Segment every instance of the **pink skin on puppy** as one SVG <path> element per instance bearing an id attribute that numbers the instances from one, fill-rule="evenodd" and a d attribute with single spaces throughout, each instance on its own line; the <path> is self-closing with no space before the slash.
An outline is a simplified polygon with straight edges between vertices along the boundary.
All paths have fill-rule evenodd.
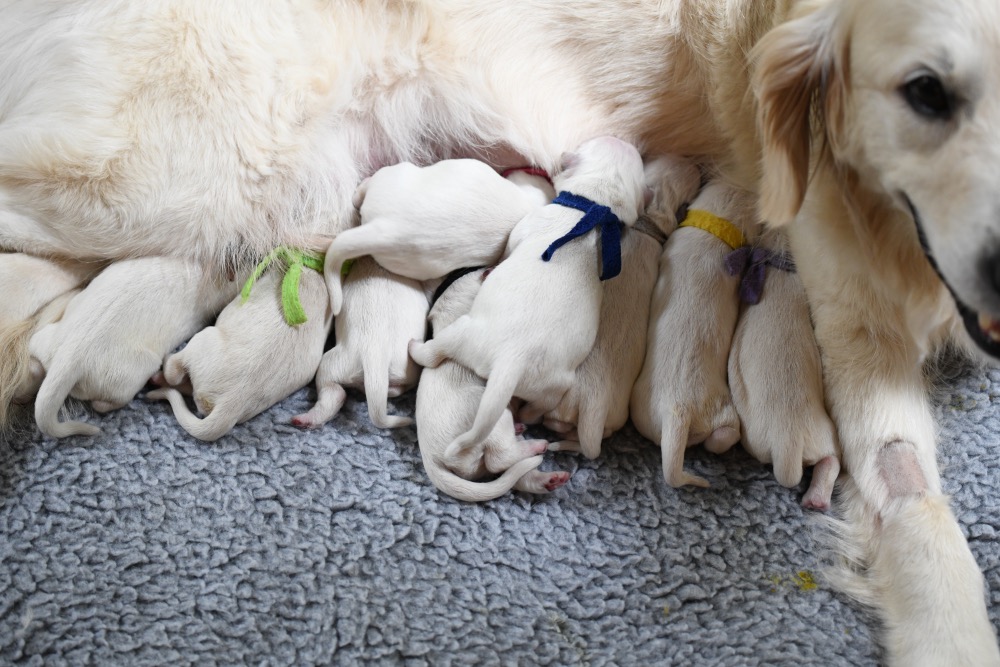
<path id="1" fill-rule="evenodd" d="M 493 265 L 498 261 L 513 227 L 529 212 L 551 201 L 553 190 L 542 178 L 514 171 L 511 180 L 505 179 L 486 163 L 470 159 L 443 160 L 426 167 L 403 163 L 381 169 L 359 186 L 354 195 L 354 204 L 360 211 L 360 226 L 345 230 L 334 239 L 327 251 L 325 268 L 334 314 L 339 315 L 342 306 L 341 267 L 347 259 L 370 255 L 384 268 L 400 276 L 418 280 L 441 278 L 454 270 L 471 266 Z"/>
<path id="2" fill-rule="evenodd" d="M 287 324 L 282 304 L 281 284 L 285 272 L 274 264 L 255 283 L 245 304 L 239 296 L 223 310 L 214 326 L 206 328 L 195 335 L 184 349 L 168 358 L 164 365 L 164 377 L 172 386 L 190 382 L 196 408 L 207 417 L 199 418 L 191 412 L 180 392 L 172 387 L 152 391 L 146 396 L 154 400 L 168 400 L 180 425 L 192 436 L 205 441 L 214 441 L 226 434 L 237 424 L 252 418 L 307 384 L 315 374 L 332 321 L 327 292 L 322 274 L 307 268 L 302 271 L 299 288 L 299 299 L 308 320 L 296 326 Z"/>
<path id="3" fill-rule="evenodd" d="M 514 395 L 537 404 L 541 413 L 553 408 L 573 384 L 576 369 L 593 347 L 599 322 L 603 289 L 599 277 L 598 230 L 593 230 L 561 246 L 547 262 L 540 259 L 553 242 L 566 236 L 583 218 L 581 211 L 552 203 L 527 215 L 510 234 L 508 256 L 486 279 L 469 312 L 435 335 L 433 341 L 411 345 L 411 356 L 424 367 L 434 367 L 451 358 L 488 381 L 473 427 L 450 444 L 444 456 L 449 458 L 484 441 L 500 419 Z M 645 206 L 642 160 L 635 148 L 619 140 L 607 137 L 586 142 L 565 161 L 566 167 L 555 179 L 557 190 L 568 191 L 609 207 L 623 224 L 633 225 Z"/>
<path id="4" fill-rule="evenodd" d="M 417 390 L 416 415 L 418 441 L 425 469 L 434 485 L 447 495 L 470 502 L 487 500 L 499 497 L 513 488 L 527 493 L 546 493 L 564 485 L 570 478 L 569 472 L 542 472 L 537 470 L 549 443 L 544 440 L 521 440 L 510 410 L 505 411 L 486 439 L 478 446 L 466 449 L 451 458 L 445 455 L 446 447 L 472 424 L 485 389 L 485 382 L 469 370 L 454 362 L 446 361 L 437 367 L 423 369 Z M 431 309 L 429 318 L 435 330 L 444 328 L 470 309 L 484 276 L 485 269 L 461 277 L 445 290 Z M 495 480 L 484 482 L 475 481 L 490 474 L 499 474 Z"/>
<path id="5" fill-rule="evenodd" d="M 630 411 L 634 426 L 646 437 L 661 444 L 664 479 L 673 487 L 685 485 L 708 486 L 707 480 L 684 471 L 684 451 L 688 447 L 702 442 L 712 452 L 724 452 L 740 439 L 740 425 L 727 382 L 727 362 L 738 313 L 737 278 L 726 275 L 722 259 L 732 249 L 726 242 L 702 228 L 682 226 L 669 237 L 660 260 L 659 275 L 653 294 L 647 341 L 647 351 L 642 370 L 632 390 Z M 719 182 L 713 182 L 706 186 L 691 205 L 691 211 L 702 210 L 729 221 L 744 233 L 754 225 L 754 201 L 750 195 Z"/>

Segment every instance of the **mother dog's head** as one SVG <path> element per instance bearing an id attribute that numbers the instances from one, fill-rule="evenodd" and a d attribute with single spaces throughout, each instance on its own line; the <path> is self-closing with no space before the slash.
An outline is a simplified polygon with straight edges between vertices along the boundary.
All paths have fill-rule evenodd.
<path id="1" fill-rule="evenodd" d="M 778 224 L 793 219 L 803 203 L 809 175 L 810 151 L 825 142 L 825 158 L 855 170 L 864 186 L 888 196 L 898 207 L 912 214 L 926 252 L 952 293 L 971 336 L 985 352 L 1000 358 L 1000 2 L 988 0 L 804 0 L 795 4 L 792 17 L 767 34 L 756 47 L 755 83 L 764 156 L 760 211 L 766 219 Z"/>

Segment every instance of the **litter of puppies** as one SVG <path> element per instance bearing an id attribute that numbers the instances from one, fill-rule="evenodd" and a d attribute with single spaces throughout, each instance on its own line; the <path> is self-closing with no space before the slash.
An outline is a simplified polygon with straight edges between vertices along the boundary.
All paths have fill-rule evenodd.
<path id="1" fill-rule="evenodd" d="M 512 490 L 545 494 L 567 483 L 570 473 L 539 471 L 545 451 L 568 450 L 597 458 L 602 442 L 631 418 L 639 431 L 662 448 L 664 477 L 670 485 L 708 486 L 708 480 L 683 471 L 684 450 L 697 443 L 718 454 L 740 441 L 761 462 L 772 463 L 779 482 L 790 487 L 801 481 L 803 464 L 818 466 L 803 505 L 826 510 L 839 468 L 837 437 L 824 405 L 821 368 L 804 293 L 781 235 L 760 232 L 751 196 L 717 180 L 701 186 L 698 166 L 675 155 L 643 160 L 634 146 L 608 136 L 583 143 L 551 177 L 530 168 L 502 175 L 480 161 L 448 160 L 422 168 L 408 163 L 386 167 L 361 183 L 355 195 L 358 225 L 306 251 L 278 248 L 244 282 L 222 279 L 178 259 L 144 258 L 98 266 L 63 265 L 21 254 L 0 254 L 0 283 L 20 284 L 0 315 L 21 350 L 17 367 L 0 369 L 8 381 L 0 410 L 34 399 L 36 423 L 48 436 L 96 435 L 97 425 L 57 420 L 66 397 L 89 401 L 98 413 L 123 407 L 151 378 L 158 387 L 147 398 L 168 400 L 181 426 L 196 438 L 211 442 L 316 379 L 317 403 L 291 423 L 317 429 L 338 414 L 349 387 L 365 391 L 372 423 L 381 428 L 407 427 L 414 420 L 388 414 L 387 400 L 417 386 L 416 430 L 425 469 L 437 489 L 465 501 L 487 500 Z M 542 423 L 559 436 L 553 442 L 523 437 L 525 423 Z M 336 345 L 323 354 L 332 327 Z M 201 418 L 187 404 L 189 393 Z"/>

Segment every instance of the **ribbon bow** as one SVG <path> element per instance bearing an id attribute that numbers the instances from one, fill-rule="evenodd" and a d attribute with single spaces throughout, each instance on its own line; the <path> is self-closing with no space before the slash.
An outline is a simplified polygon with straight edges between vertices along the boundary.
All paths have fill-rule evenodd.
<path id="1" fill-rule="evenodd" d="M 241 304 L 246 303 L 256 281 L 275 260 L 279 258 L 284 261 L 286 268 L 281 287 L 281 297 L 284 319 L 288 325 L 295 326 L 305 323 L 308 319 L 299 297 L 299 288 L 302 272 L 304 267 L 323 273 L 324 259 L 319 255 L 285 246 L 279 246 L 262 260 L 256 267 L 244 285 L 241 292 Z"/>
<path id="2" fill-rule="evenodd" d="M 618 275 L 621 270 L 621 222 L 609 207 L 596 203 L 585 197 L 562 191 L 553 201 L 553 203 L 584 212 L 584 215 L 572 229 L 563 236 L 553 241 L 541 256 L 543 261 L 549 261 L 557 249 L 574 239 L 582 236 L 596 227 L 600 227 L 600 242 L 602 266 L 600 281 L 608 280 Z"/>
<path id="3" fill-rule="evenodd" d="M 724 259 L 724 264 L 727 274 L 731 276 L 741 275 L 739 290 L 740 300 L 749 305 L 758 304 L 762 296 L 766 274 L 766 267 L 770 266 L 788 272 L 793 272 L 797 269 L 792 259 L 784 253 L 776 253 L 765 248 L 752 248 L 748 246 L 742 246 L 727 254 Z"/>

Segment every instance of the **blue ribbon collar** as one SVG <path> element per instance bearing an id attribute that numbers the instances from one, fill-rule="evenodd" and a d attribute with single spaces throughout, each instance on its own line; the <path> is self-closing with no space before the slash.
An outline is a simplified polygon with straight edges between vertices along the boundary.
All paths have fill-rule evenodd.
<path id="1" fill-rule="evenodd" d="M 796 268 L 793 260 L 786 253 L 777 253 L 765 248 L 752 248 L 748 246 L 742 246 L 725 255 L 724 266 L 727 274 L 731 276 L 741 276 L 739 288 L 739 295 L 741 300 L 748 305 L 756 305 L 762 297 L 766 275 L 766 270 L 768 266 L 787 272 L 795 272 Z"/>
<path id="2" fill-rule="evenodd" d="M 561 191 L 552 203 L 557 204 L 583 212 L 583 216 L 572 229 L 563 236 L 553 241 L 541 256 L 542 260 L 547 262 L 560 247 L 596 228 L 600 228 L 600 245 L 602 269 L 600 277 L 601 282 L 619 275 L 621 268 L 621 222 L 609 207 L 597 203 L 585 197 Z"/>

